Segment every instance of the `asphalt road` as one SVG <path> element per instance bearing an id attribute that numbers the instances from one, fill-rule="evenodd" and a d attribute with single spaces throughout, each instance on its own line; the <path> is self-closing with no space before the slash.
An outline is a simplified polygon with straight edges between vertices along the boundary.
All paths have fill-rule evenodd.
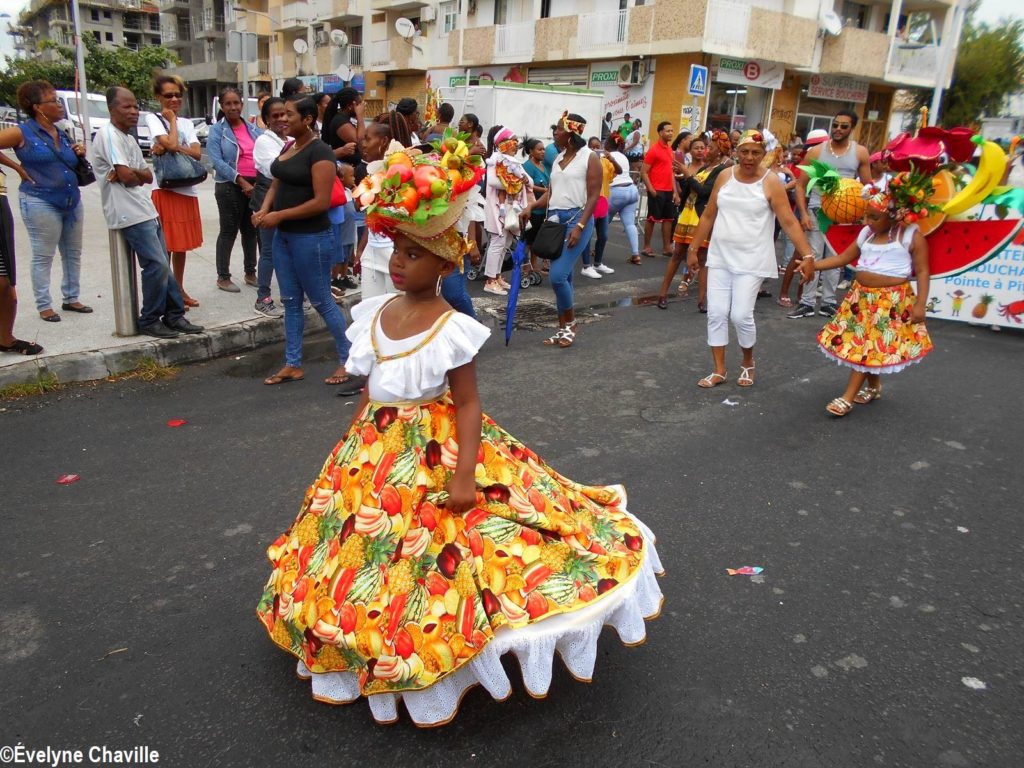
<path id="1" fill-rule="evenodd" d="M 485 410 L 569 476 L 591 483 L 625 482 L 631 508 L 658 533 L 666 604 L 641 648 L 625 648 L 606 630 L 592 685 L 576 683 L 557 662 L 550 697 L 538 702 L 525 695 L 515 662 L 506 660 L 516 693 L 503 704 L 474 689 L 451 726 L 422 732 L 408 723 L 377 727 L 363 701 L 342 709 L 318 704 L 259 626 L 253 611 L 270 567 L 262 550 L 293 518 L 305 488 L 352 416 L 353 404 L 318 382 L 332 368 L 323 339 L 310 345 L 306 382 L 270 388 L 259 381 L 279 365 L 281 349 L 189 367 L 172 381 L 80 385 L 40 398 L 3 403 L 3 533 L 0 545 L 0 746 L 20 742 L 31 748 L 150 747 L 168 766 L 564 766 L 1020 766 L 1024 752 L 1024 672 L 1020 440 L 1024 334 L 934 322 L 935 354 L 886 383 L 884 399 L 835 421 L 822 408 L 841 391 L 846 375 L 821 357 L 812 343 L 820 320 L 789 321 L 773 303 L 760 303 L 757 386 L 698 390 L 694 382 L 710 370 L 702 317 L 688 299 L 662 311 L 650 306 L 597 307 L 572 350 L 545 349 L 542 331 L 517 331 L 510 348 L 493 337 L 477 360 Z M 581 303 L 606 306 L 650 290 L 662 259 L 581 291 Z M 727 576 L 726 567 L 763 566 L 763 577 Z M 546 287 L 524 294 L 528 302 L 551 298 Z M 55 483 L 66 472 L 82 476 L 72 486 Z"/>

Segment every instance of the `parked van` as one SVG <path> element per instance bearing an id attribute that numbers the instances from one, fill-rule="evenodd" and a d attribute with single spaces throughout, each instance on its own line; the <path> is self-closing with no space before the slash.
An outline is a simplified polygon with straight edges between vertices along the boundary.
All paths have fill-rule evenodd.
<path id="1" fill-rule="evenodd" d="M 82 117 L 83 112 L 79 105 L 80 100 L 78 91 L 56 90 L 56 97 L 64 107 L 66 115 L 65 120 L 70 135 L 77 141 L 84 141 L 85 135 Z M 110 119 L 105 95 L 89 93 L 86 101 L 91 133 L 90 140 L 99 128 L 108 124 Z"/>

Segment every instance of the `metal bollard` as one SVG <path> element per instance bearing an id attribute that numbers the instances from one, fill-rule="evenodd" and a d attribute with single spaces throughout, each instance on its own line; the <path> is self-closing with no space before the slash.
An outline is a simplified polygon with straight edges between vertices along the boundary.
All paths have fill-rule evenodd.
<path id="1" fill-rule="evenodd" d="M 108 230 L 111 267 L 113 302 L 115 314 L 115 336 L 137 336 L 138 298 L 138 279 L 134 253 L 129 247 L 120 230 Z"/>

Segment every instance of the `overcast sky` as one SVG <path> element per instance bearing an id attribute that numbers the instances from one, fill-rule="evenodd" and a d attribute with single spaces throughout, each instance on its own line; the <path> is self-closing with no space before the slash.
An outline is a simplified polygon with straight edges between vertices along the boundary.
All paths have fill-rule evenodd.
<path id="1" fill-rule="evenodd" d="M 982 0 L 980 15 L 981 20 L 993 23 L 1007 16 L 1020 16 L 1020 0 Z M 0 12 L 5 11 L 14 15 L 27 4 L 24 0 L 0 0 Z"/>

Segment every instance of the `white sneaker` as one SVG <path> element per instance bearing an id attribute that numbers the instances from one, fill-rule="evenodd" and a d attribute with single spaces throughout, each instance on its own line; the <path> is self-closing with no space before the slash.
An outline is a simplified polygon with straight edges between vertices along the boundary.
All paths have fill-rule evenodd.
<path id="1" fill-rule="evenodd" d="M 603 264 L 595 265 L 595 269 L 599 272 L 603 274 L 611 274 L 615 272 L 614 269 Z"/>
<path id="2" fill-rule="evenodd" d="M 492 293 L 492 294 L 504 296 L 508 294 L 508 291 L 498 285 L 487 284 L 483 287 L 484 292 Z"/>
<path id="3" fill-rule="evenodd" d="M 602 275 L 592 266 L 582 268 L 581 274 L 586 277 L 594 279 L 601 279 Z"/>

